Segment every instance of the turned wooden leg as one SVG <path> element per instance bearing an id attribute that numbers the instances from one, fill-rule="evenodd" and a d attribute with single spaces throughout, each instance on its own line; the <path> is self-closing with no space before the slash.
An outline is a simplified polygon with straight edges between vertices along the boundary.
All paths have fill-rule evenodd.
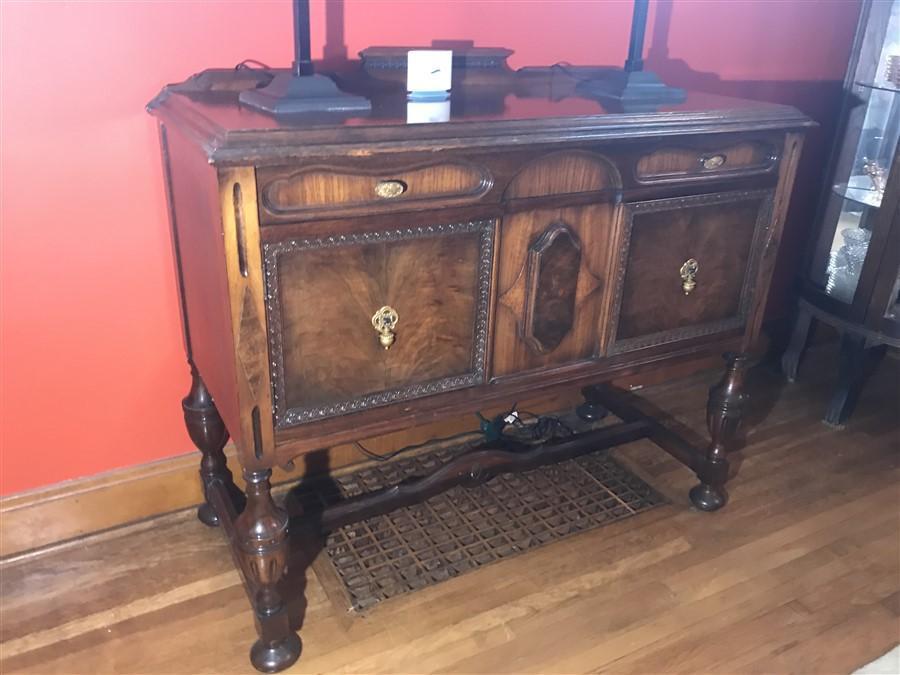
<path id="1" fill-rule="evenodd" d="M 841 337 L 838 371 L 838 380 L 823 420 L 826 424 L 837 427 L 842 427 L 851 413 L 861 390 L 866 370 L 866 338 L 862 336 L 848 332 L 844 332 Z"/>
<path id="2" fill-rule="evenodd" d="M 728 466 L 727 451 L 740 423 L 748 396 L 743 392 L 744 376 L 749 357 L 743 354 L 727 354 L 725 358 L 727 363 L 724 377 L 710 389 L 707 407 L 707 423 L 711 439 L 705 455 L 694 468 L 701 483 L 690 490 L 690 499 L 697 508 L 706 511 L 713 511 L 723 507 L 727 500 L 727 494 L 724 487 L 728 476 Z"/>
<path id="3" fill-rule="evenodd" d="M 209 501 L 210 486 L 217 481 L 225 485 L 238 513 L 243 507 L 244 497 L 233 481 L 233 476 L 227 467 L 226 458 L 223 449 L 229 437 L 228 432 L 203 381 L 199 375 L 195 366 L 191 363 L 192 387 L 182 403 L 187 430 L 193 442 L 202 452 L 200 475 L 204 493 L 204 503 L 198 508 L 198 518 L 205 524 L 212 527 L 219 525 L 219 519 Z"/>
<path id="4" fill-rule="evenodd" d="M 598 389 L 595 385 L 582 388 L 581 393 L 585 402 L 576 407 L 576 413 L 580 419 L 590 423 L 601 420 L 607 416 L 609 412 L 599 401 Z"/>
<path id="5" fill-rule="evenodd" d="M 798 375 L 800 363 L 805 352 L 813 319 L 811 312 L 801 305 L 798 308 L 789 344 L 781 359 L 781 367 L 784 375 L 789 382 L 795 382 Z"/>
<path id="6" fill-rule="evenodd" d="M 252 601 L 259 638 L 250 650 L 250 661 L 257 670 L 269 673 L 280 671 L 292 665 L 300 656 L 301 644 L 299 636 L 291 629 L 285 603 L 278 589 L 278 584 L 286 570 L 288 518 L 284 510 L 276 506 L 271 496 L 269 479 L 272 470 L 250 471 L 245 469 L 243 473 L 246 484 L 247 506 L 234 523 L 244 569 L 253 589 Z"/>

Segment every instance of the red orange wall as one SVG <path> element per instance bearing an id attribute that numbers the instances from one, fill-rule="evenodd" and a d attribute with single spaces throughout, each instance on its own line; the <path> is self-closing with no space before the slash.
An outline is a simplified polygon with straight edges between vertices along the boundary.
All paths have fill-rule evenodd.
<path id="1" fill-rule="evenodd" d="M 179 400 L 189 385 L 182 352 L 156 131 L 142 107 L 163 85 L 209 66 L 229 66 L 251 57 L 274 65 L 290 62 L 290 2 L 182 2 L 0 2 L 0 209 L 0 330 L 0 431 L 0 495 L 191 451 L 192 447 L 182 427 Z M 675 0 L 660 10 L 668 21 L 667 54 L 651 48 L 651 60 L 673 83 L 788 100 L 797 89 L 797 103 L 827 115 L 832 104 L 795 83 L 832 83 L 842 79 L 858 6 L 850 1 Z M 433 39 L 470 39 L 481 45 L 514 48 L 513 67 L 557 62 L 620 64 L 626 45 L 631 2 L 440 0 L 418 1 L 348 0 L 331 5 L 329 57 L 340 50 L 340 23 L 350 56 L 372 44 L 427 44 Z M 322 54 L 326 21 L 324 2 L 313 2 L 314 50 Z"/>

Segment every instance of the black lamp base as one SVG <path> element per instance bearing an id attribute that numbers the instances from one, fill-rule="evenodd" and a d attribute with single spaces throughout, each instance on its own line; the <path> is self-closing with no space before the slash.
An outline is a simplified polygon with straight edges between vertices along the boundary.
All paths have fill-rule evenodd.
<path id="1" fill-rule="evenodd" d="M 665 85 L 656 74 L 648 71 L 632 71 L 621 70 L 605 73 L 599 77 L 580 82 L 577 89 L 582 95 L 615 101 L 627 108 L 637 110 L 644 106 L 651 108 L 668 103 L 675 104 L 684 102 L 686 98 L 686 90 Z"/>
<path id="2" fill-rule="evenodd" d="M 312 112 L 370 112 L 371 104 L 368 99 L 341 91 L 329 77 L 317 74 L 297 76 L 284 72 L 276 75 L 268 85 L 261 88 L 241 91 L 239 98 L 240 102 L 250 107 L 275 115 L 293 115 Z"/>

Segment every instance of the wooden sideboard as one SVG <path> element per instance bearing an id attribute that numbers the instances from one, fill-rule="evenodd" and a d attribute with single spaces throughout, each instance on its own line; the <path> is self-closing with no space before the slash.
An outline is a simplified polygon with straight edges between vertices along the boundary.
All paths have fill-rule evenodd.
<path id="1" fill-rule="evenodd" d="M 254 666 L 269 673 L 289 666 L 300 654 L 300 640 L 291 629 L 280 584 L 286 564 L 288 517 L 270 496 L 270 472 L 311 451 L 562 387 L 583 386 L 588 403 L 607 407 L 623 421 L 577 440 L 536 448 L 490 447 L 470 453 L 434 479 L 333 507 L 319 521 L 327 527 L 426 496 L 439 488 L 647 436 L 698 473 L 700 484 L 690 492 L 695 506 L 712 511 L 726 503 L 727 446 L 741 417 L 743 368 L 758 332 L 807 119 L 793 108 L 692 93 L 684 103 L 638 113 L 612 112 L 548 76 L 500 73 L 495 81 L 453 91 L 449 122 L 409 125 L 403 89 L 370 81 L 357 87 L 373 101 L 372 115 L 360 118 L 316 117 L 280 122 L 238 105 L 238 91 L 258 84 L 260 75 L 243 71 L 207 71 L 165 90 L 148 106 L 159 122 L 188 357 L 194 383 L 183 405 L 190 436 L 203 453 L 200 472 L 207 497 L 198 514 L 205 524 L 224 526 L 247 584 L 260 638 L 250 652 Z M 725 377 L 709 396 L 710 445 L 697 449 L 643 413 L 623 393 L 597 384 L 625 375 L 716 352 L 729 352 Z M 222 450 L 230 434 L 237 446 L 247 486 L 246 495 L 235 487 Z"/>

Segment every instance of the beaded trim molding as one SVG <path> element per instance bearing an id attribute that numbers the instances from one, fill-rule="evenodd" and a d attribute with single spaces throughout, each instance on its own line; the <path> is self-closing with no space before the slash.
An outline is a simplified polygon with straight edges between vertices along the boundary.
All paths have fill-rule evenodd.
<path id="1" fill-rule="evenodd" d="M 483 383 L 485 379 L 491 274 L 495 220 L 478 220 L 460 223 L 435 225 L 313 238 L 297 238 L 263 244 L 267 320 L 273 393 L 273 414 L 277 428 L 284 428 L 307 422 L 359 411 Z M 288 408 L 285 397 L 281 307 L 278 283 L 279 256 L 300 251 L 391 242 L 468 233 L 480 232 L 476 307 L 471 371 L 467 373 L 373 393 L 326 405 Z"/>

